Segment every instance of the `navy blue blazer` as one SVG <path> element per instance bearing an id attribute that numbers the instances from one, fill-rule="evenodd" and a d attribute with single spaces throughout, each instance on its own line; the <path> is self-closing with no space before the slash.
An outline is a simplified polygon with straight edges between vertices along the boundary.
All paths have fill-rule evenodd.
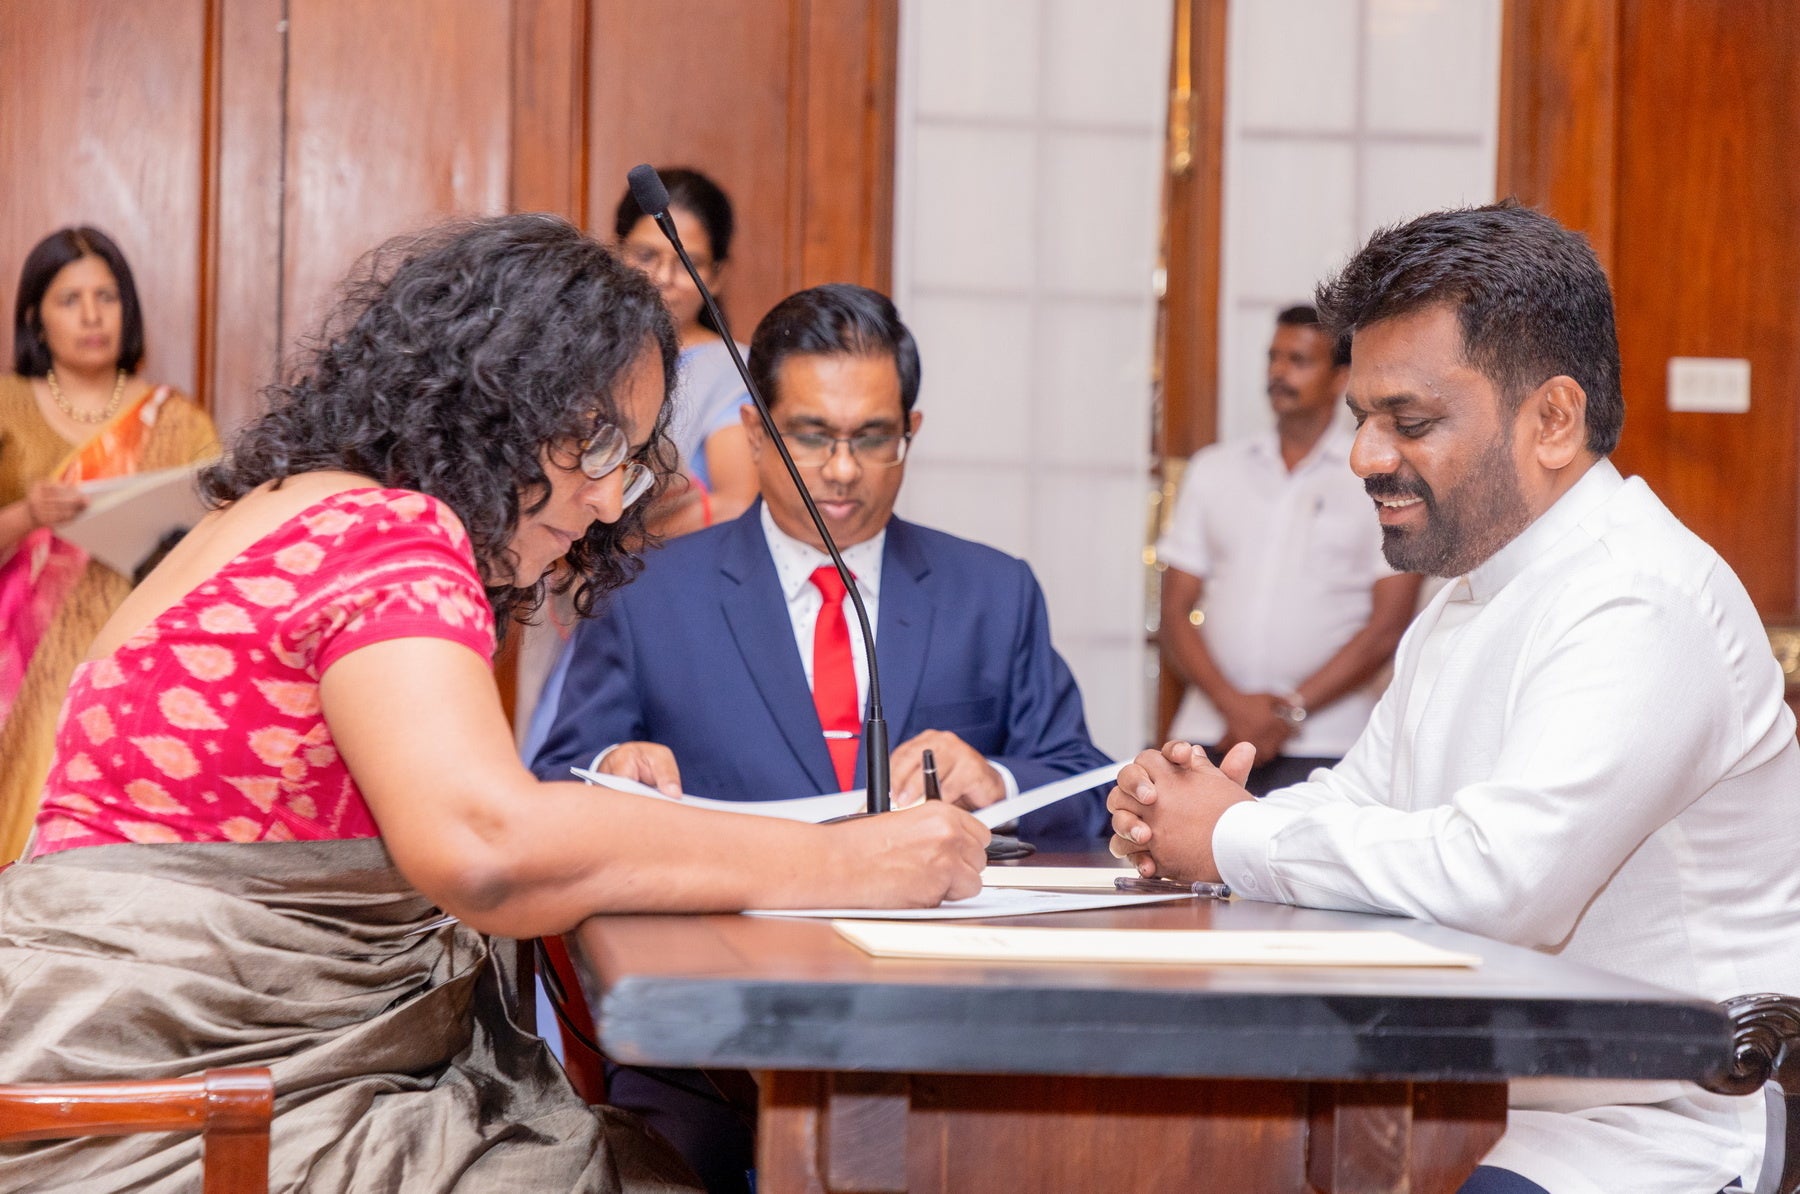
<path id="1" fill-rule="evenodd" d="M 644 572 L 576 631 L 557 715 L 531 769 L 543 779 L 561 779 L 609 744 L 639 740 L 658 742 L 674 751 L 685 791 L 719 799 L 764 800 L 839 790 L 760 521 L 760 502 L 736 520 L 680 538 L 649 556 Z M 953 732 L 985 756 L 1008 767 L 1025 790 L 1108 762 L 1087 736 L 1081 698 L 1071 672 L 1052 646 L 1044 597 L 1028 565 L 999 551 L 897 519 L 887 525 L 876 638 L 885 712 L 894 746 L 929 728 Z M 1097 789 L 1023 818 L 1020 833 L 1045 848 L 1090 848 L 1105 835 L 1104 789 Z"/>

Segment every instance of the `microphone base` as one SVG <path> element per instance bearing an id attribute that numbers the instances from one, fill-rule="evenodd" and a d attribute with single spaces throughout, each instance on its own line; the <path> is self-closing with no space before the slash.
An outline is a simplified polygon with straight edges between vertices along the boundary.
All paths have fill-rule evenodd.
<path id="1" fill-rule="evenodd" d="M 987 860 L 991 862 L 1012 861 L 1026 858 L 1036 853 L 1036 846 L 1015 837 L 996 834 L 991 836 L 986 848 Z"/>

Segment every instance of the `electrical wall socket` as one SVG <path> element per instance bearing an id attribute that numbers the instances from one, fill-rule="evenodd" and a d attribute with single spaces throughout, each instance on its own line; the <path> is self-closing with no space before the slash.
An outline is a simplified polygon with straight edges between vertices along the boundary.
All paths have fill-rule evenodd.
<path id="1" fill-rule="evenodd" d="M 1671 357 L 1668 362 L 1667 385 L 1669 410 L 1676 411 L 1715 413 L 1747 413 L 1750 407 L 1750 361 L 1742 358 L 1715 358 Z"/>

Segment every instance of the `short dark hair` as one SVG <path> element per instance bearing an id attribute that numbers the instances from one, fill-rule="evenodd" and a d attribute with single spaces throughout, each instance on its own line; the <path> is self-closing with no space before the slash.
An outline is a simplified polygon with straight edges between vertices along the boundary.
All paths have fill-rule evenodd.
<path id="1" fill-rule="evenodd" d="M 143 318 L 132 272 L 121 250 L 106 234 L 90 226 L 73 226 L 57 230 L 36 243 L 23 263 L 14 310 L 14 371 L 21 376 L 43 377 L 53 366 L 41 319 L 41 304 L 56 275 L 66 266 L 86 256 L 96 256 L 107 264 L 119 289 L 121 308 L 121 334 L 118 367 L 134 374 L 143 360 L 145 340 Z"/>
<path id="2" fill-rule="evenodd" d="M 630 368 L 648 346 L 659 352 L 665 389 L 673 385 L 678 347 L 671 316 L 651 281 L 560 217 L 526 214 L 459 222 L 388 242 L 363 259 L 345 286 L 337 309 L 303 350 L 290 379 L 267 388 L 269 409 L 240 433 L 226 459 L 202 475 L 202 490 L 214 505 L 230 501 L 268 481 L 328 468 L 367 475 L 383 486 L 423 491 L 449 504 L 464 525 L 501 629 L 537 609 L 547 589 L 543 579 L 514 588 L 510 544 L 521 514 L 541 508 L 551 492 L 542 457 L 591 436 L 596 420 L 620 421 L 616 392 Z M 575 608 L 587 615 L 600 595 L 627 582 L 641 564 L 633 549 L 644 541 L 645 501 L 639 501 L 614 524 L 595 523 L 567 554 L 564 585 L 576 586 Z M 665 433 L 670 406 L 665 402 L 647 454 L 658 474 L 669 475 L 675 455 Z"/>
<path id="3" fill-rule="evenodd" d="M 899 379 L 903 419 L 911 415 L 920 386 L 921 368 L 916 342 L 888 297 L 872 289 L 840 282 L 805 289 L 782 300 L 759 322 L 752 339 L 748 365 L 754 381 L 772 408 L 779 402 L 776 380 L 782 362 L 791 355 L 864 356 L 892 356 Z"/>
<path id="4" fill-rule="evenodd" d="M 1599 456 L 1616 448 L 1624 417 L 1619 355 L 1611 291 L 1604 272 L 1586 239 L 1540 212 L 1509 200 L 1494 205 L 1436 212 L 1378 231 L 1339 273 L 1318 288 L 1316 300 L 1323 322 L 1342 337 L 1373 324 L 1445 303 L 1457 310 L 1466 361 L 1490 380 L 1513 409 L 1550 376 L 1567 375 L 1586 392 L 1586 447 Z"/>
<path id="5" fill-rule="evenodd" d="M 1279 311 L 1275 321 L 1278 327 L 1285 326 L 1314 328 L 1332 339 L 1332 364 L 1335 369 L 1349 365 L 1351 358 L 1350 336 L 1346 335 L 1335 335 L 1323 325 L 1316 308 L 1309 304 L 1296 304 Z"/>
<path id="6" fill-rule="evenodd" d="M 669 196 L 670 207 L 679 207 L 695 215 L 707 233 L 713 262 L 717 264 L 728 261 L 735 228 L 733 207 L 725 191 L 712 179 L 701 171 L 684 166 L 657 170 Z M 646 215 L 628 187 L 615 210 L 614 235 L 622 241 Z M 703 304 L 698 317 L 699 324 L 723 336 L 725 329 L 716 326 L 709 310 Z M 723 299 L 718 299 L 720 307 L 723 312 Z"/>

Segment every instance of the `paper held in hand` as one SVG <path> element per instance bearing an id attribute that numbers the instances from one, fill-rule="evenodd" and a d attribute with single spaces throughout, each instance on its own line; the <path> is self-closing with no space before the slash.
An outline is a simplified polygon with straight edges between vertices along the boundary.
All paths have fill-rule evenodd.
<path id="1" fill-rule="evenodd" d="M 1479 967 L 1480 956 L 1443 950 L 1394 931 L 1273 931 L 1100 929 L 986 926 L 834 920 L 834 930 L 866 952 L 879 957 L 1031 962 L 1346 967 Z"/>
<path id="2" fill-rule="evenodd" d="M 90 502 L 81 515 L 53 529 L 57 536 L 83 549 L 92 558 L 128 578 L 170 530 L 191 528 L 208 510 L 200 499 L 195 480 L 198 471 L 214 462 L 209 460 L 192 465 L 90 481 L 79 486 Z"/>
<path id="3" fill-rule="evenodd" d="M 844 792 L 797 798 L 759 801 L 728 801 L 682 794 L 681 802 L 710 810 L 774 817 L 817 823 L 862 811 L 866 800 L 862 789 Z M 992 828 L 1102 784 L 1111 784 L 1122 765 L 1115 762 L 1044 785 L 973 812 L 977 820 Z M 583 768 L 570 768 L 573 774 L 589 783 L 661 799 L 673 799 L 654 789 L 633 781 Z"/>

